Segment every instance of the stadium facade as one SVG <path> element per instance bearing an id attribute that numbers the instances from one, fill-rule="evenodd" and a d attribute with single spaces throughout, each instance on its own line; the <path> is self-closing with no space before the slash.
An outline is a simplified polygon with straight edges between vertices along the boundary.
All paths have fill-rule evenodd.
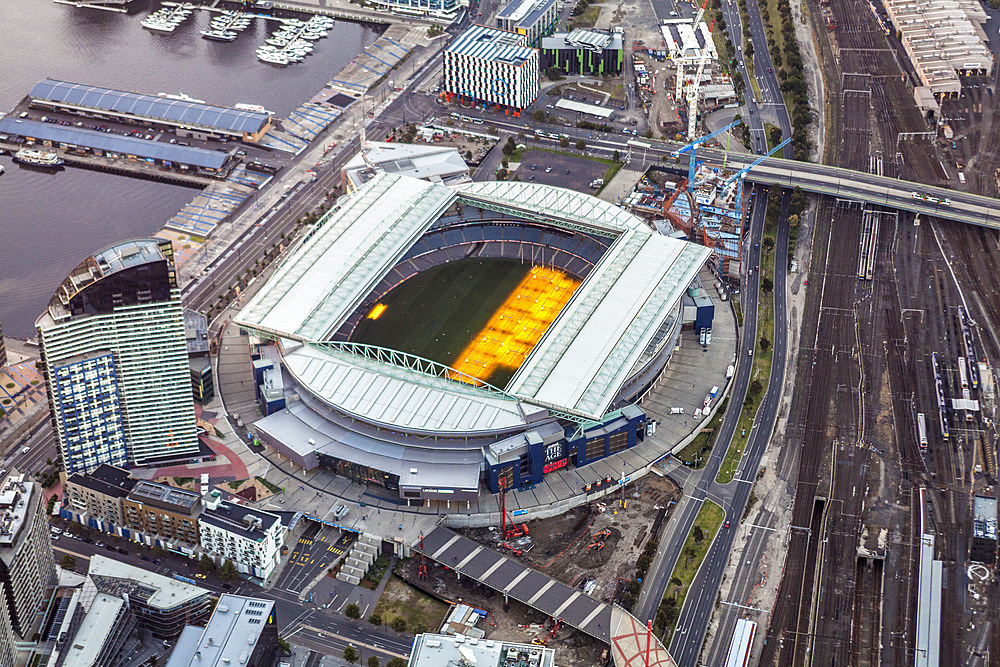
<path id="1" fill-rule="evenodd" d="M 393 174 L 379 174 L 337 205 L 291 253 L 235 320 L 259 340 L 255 355 L 281 373 L 285 405 L 250 426 L 256 438 L 307 469 L 323 466 L 342 476 L 395 491 L 406 501 L 473 500 L 484 484 L 491 491 L 523 487 L 562 467 L 584 465 L 639 444 L 646 436 L 646 415 L 637 403 L 660 376 L 681 333 L 682 298 L 711 252 L 706 248 L 656 234 L 629 212 L 590 196 L 556 187 L 516 182 L 467 183 L 450 187 Z M 570 276 L 579 283 L 501 388 L 467 372 L 405 352 L 355 342 L 354 332 L 392 290 L 423 272 L 465 259 L 515 260 Z"/>

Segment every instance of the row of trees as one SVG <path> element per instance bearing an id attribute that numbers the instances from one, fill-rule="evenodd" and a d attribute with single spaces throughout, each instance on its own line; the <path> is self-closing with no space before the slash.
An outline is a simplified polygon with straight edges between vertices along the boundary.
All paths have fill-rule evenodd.
<path id="1" fill-rule="evenodd" d="M 773 66 L 776 70 L 780 88 L 789 107 L 789 113 L 792 126 L 792 143 L 795 159 L 804 161 L 808 159 L 811 146 L 808 130 L 813 118 L 813 112 L 808 101 L 807 88 L 804 76 L 804 66 L 795 31 L 789 0 L 777 0 L 776 7 L 779 15 L 781 43 L 780 47 L 775 36 L 774 18 L 771 13 L 769 5 L 765 4 L 762 16 L 766 25 L 768 45 Z"/>

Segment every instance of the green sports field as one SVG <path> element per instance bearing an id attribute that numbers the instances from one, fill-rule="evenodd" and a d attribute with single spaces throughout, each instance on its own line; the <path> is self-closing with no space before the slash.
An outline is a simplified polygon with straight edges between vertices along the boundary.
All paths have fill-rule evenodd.
<path id="1" fill-rule="evenodd" d="M 450 366 L 460 353 L 510 295 L 532 267 L 530 263 L 496 259 L 474 259 L 449 263 L 421 273 L 406 281 L 387 294 L 381 302 L 387 307 L 376 320 L 364 318 L 355 331 L 352 341 L 403 351 Z M 500 368 L 490 376 L 482 379 L 498 387 L 504 387 L 513 375 L 513 370 Z"/>

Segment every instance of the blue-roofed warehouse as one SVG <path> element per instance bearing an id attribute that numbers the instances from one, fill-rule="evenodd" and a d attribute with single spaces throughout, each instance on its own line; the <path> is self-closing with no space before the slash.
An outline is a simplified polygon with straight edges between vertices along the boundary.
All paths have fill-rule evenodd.
<path id="1" fill-rule="evenodd" d="M 34 86 L 29 94 L 29 104 L 32 108 L 58 110 L 91 117 L 110 119 L 150 127 L 173 130 L 180 136 L 191 136 L 201 139 L 229 138 L 256 144 L 271 126 L 271 117 L 267 114 L 209 105 L 203 103 L 60 81 L 47 78 Z"/>
<path id="2" fill-rule="evenodd" d="M 0 119 L 0 134 L 19 137 L 29 143 L 52 146 L 71 151 L 84 151 L 93 155 L 147 161 L 184 172 L 223 176 L 233 163 L 233 153 L 166 143 L 43 122 L 11 118 Z"/>

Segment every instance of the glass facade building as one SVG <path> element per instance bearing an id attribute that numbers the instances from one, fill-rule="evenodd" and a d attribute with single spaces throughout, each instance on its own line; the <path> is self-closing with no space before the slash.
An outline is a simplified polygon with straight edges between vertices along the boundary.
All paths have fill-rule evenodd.
<path id="1" fill-rule="evenodd" d="M 82 262 L 61 284 L 37 324 L 53 422 L 67 473 L 88 472 L 103 463 L 120 466 L 145 464 L 151 461 L 188 458 L 199 451 L 192 399 L 181 301 L 173 266 L 172 247 L 168 241 L 149 239 L 124 242 L 104 249 Z"/>

